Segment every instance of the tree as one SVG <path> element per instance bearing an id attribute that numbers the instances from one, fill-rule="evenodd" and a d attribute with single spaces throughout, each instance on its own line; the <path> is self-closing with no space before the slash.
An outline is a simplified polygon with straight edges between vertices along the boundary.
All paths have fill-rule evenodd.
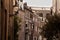
<path id="1" fill-rule="evenodd" d="M 14 40 L 17 40 L 16 36 L 17 37 L 18 37 L 17 33 L 18 31 L 18 27 L 17 18 L 15 14 L 14 19 Z"/>
<path id="2" fill-rule="evenodd" d="M 21 18 L 20 18 L 16 15 L 14 15 L 14 40 L 18 40 L 18 36 L 17 32 L 18 32 L 20 26 L 19 23 L 21 23 Z"/>
<path id="3" fill-rule="evenodd" d="M 50 15 L 48 16 L 47 17 L 48 22 L 45 22 L 47 23 L 43 26 L 43 30 L 42 33 L 43 31 L 43 36 L 47 38 L 47 40 L 52 40 L 53 36 L 56 36 L 58 34 L 58 30 L 60 33 L 60 16 L 58 15 L 53 15 L 55 16 Z"/>

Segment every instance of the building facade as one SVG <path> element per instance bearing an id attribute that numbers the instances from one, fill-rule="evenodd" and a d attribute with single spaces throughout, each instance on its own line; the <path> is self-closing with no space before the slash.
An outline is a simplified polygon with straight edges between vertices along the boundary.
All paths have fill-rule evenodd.
<path id="1" fill-rule="evenodd" d="M 42 29 L 43 25 L 44 26 L 46 19 L 48 15 L 51 15 L 51 11 L 50 7 L 32 7 L 32 9 L 38 17 L 40 19 L 37 19 L 37 23 L 36 23 L 38 27 L 38 31 L 39 37 L 38 35 L 38 40 L 45 40 L 47 38 L 43 38 L 45 37 L 41 35 Z M 36 16 L 35 19 L 36 21 Z M 38 25 L 39 22 L 39 27 Z M 36 30 L 36 29 L 35 28 L 35 30 Z"/>
<path id="2" fill-rule="evenodd" d="M 20 25 L 22 26 L 18 27 L 21 29 L 18 31 L 18 36 L 19 34 L 18 39 L 19 40 L 29 40 L 29 36 L 30 38 L 29 34 L 29 30 L 31 26 L 30 20 L 31 22 L 30 17 L 30 10 L 29 12 L 27 7 L 27 9 L 25 8 L 24 10 L 20 9 L 19 12 L 18 17 L 20 17 L 22 21 L 21 21 Z M 29 14 L 28 15 L 28 13 L 29 13 Z"/>
<path id="3" fill-rule="evenodd" d="M 38 27 L 39 29 L 40 23 L 40 17 L 39 19 L 37 15 L 34 15 L 36 14 L 32 11 L 31 7 L 27 6 L 26 2 L 24 5 L 24 10 L 20 9 L 19 12 L 18 16 L 21 17 L 22 22 L 21 20 L 21 27 L 20 25 L 21 30 L 19 30 L 18 35 L 19 35 L 18 40 L 38 40 L 39 34 Z"/>
<path id="4" fill-rule="evenodd" d="M 42 7 L 40 9 L 38 8 L 39 10 L 33 9 L 32 7 L 29 7 L 29 6 L 28 7 L 26 3 L 24 4 L 24 18 L 25 20 L 24 21 L 25 21 L 25 27 L 24 28 L 27 28 L 25 29 L 25 40 L 39 40 L 39 38 L 42 40 L 42 39 L 45 39 L 45 38 L 43 38 L 43 36 L 41 36 L 41 38 L 40 38 L 40 32 L 43 30 L 41 29 L 42 27 L 45 24 L 46 17 L 47 15 L 51 15 L 51 11 L 49 7 Z M 41 38 L 42 38 L 42 39 Z"/>
<path id="5" fill-rule="evenodd" d="M 60 5 L 60 0 L 52 0 L 52 7 L 53 13 L 58 12 L 56 13 L 60 13 L 60 7 L 59 3 Z"/>
<path id="6" fill-rule="evenodd" d="M 0 8 L 0 40 L 14 40 L 14 29 L 13 25 L 14 21 L 12 20 L 14 20 L 14 16 L 12 16 L 13 14 L 13 1 L 11 0 L 0 0 L 0 5 L 1 3 Z"/>
<path id="7" fill-rule="evenodd" d="M 34 13 L 38 15 L 38 17 L 40 17 L 41 21 L 45 21 L 47 15 L 51 15 L 51 7 L 32 7 L 32 10 L 36 12 Z"/>

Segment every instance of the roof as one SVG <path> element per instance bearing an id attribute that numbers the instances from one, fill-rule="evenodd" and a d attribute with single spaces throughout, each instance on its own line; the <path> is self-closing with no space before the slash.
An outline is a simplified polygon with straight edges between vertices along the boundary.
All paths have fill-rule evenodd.
<path id="1" fill-rule="evenodd" d="M 30 7 L 34 10 L 50 10 L 52 8 L 50 7 Z"/>

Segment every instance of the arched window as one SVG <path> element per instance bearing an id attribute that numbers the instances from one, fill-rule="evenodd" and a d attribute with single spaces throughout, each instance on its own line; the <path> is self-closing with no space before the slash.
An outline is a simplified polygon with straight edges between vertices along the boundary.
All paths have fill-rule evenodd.
<path id="1" fill-rule="evenodd" d="M 42 17 L 43 17 L 43 13 L 39 13 L 39 16 Z"/>
<path id="2" fill-rule="evenodd" d="M 33 19 L 33 16 L 30 12 L 30 18 Z"/>

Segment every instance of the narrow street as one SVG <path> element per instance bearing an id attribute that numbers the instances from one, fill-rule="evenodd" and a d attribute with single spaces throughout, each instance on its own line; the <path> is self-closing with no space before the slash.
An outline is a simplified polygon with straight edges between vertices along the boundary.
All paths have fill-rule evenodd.
<path id="1" fill-rule="evenodd" d="M 60 1 L 58 0 L 45 0 L 47 1 L 41 0 L 28 0 L 30 1 L 26 0 L 0 0 L 0 40 L 60 40 L 60 5 L 59 7 Z"/>

